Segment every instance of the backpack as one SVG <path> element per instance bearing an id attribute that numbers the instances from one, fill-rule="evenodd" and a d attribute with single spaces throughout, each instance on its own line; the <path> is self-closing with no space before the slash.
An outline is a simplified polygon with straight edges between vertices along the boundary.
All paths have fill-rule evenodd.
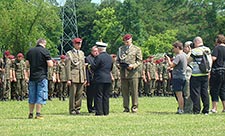
<path id="1" fill-rule="evenodd" d="M 204 73 L 209 73 L 210 71 L 210 63 L 208 59 L 207 54 L 204 50 L 203 52 L 203 55 L 202 56 L 198 56 L 197 58 L 201 58 L 201 61 L 196 63 L 198 64 L 198 65 L 201 72 Z"/>

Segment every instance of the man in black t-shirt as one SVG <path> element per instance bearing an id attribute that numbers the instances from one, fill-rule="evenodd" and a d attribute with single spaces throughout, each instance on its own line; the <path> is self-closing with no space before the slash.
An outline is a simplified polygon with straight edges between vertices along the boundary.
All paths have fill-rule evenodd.
<path id="1" fill-rule="evenodd" d="M 30 68 L 28 72 L 25 76 L 26 77 L 25 79 L 27 80 L 29 74 L 29 86 L 28 84 L 29 96 L 29 119 L 33 118 L 33 111 L 36 104 L 36 119 L 43 119 L 43 118 L 40 114 L 42 105 L 45 104 L 46 104 L 46 100 L 48 99 L 48 89 L 47 70 L 48 66 L 51 67 L 53 66 L 53 63 L 48 50 L 46 48 L 45 50 L 46 44 L 46 40 L 44 39 L 39 39 L 37 42 L 37 46 L 33 48 L 30 49 L 26 55 L 26 63 L 29 68 Z"/>

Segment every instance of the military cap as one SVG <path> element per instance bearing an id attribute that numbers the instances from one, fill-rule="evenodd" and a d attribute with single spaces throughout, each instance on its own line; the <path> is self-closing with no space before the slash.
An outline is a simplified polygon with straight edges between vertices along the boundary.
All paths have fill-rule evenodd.
<path id="1" fill-rule="evenodd" d="M 107 47 L 107 44 L 102 42 L 96 42 L 97 47 Z"/>
<path id="2" fill-rule="evenodd" d="M 19 53 L 18 52 L 17 57 L 23 57 L 25 56 L 21 53 Z"/>
<path id="3" fill-rule="evenodd" d="M 71 41 L 73 41 L 73 43 L 81 43 L 82 41 L 82 39 L 80 38 L 75 38 Z"/>
<path id="4" fill-rule="evenodd" d="M 65 59 L 67 57 L 65 55 L 61 55 L 60 57 L 61 59 Z"/>
<path id="5" fill-rule="evenodd" d="M 11 60 L 16 58 L 12 55 L 9 55 L 9 59 L 11 59 Z"/>
<path id="6" fill-rule="evenodd" d="M 126 34 L 125 36 L 124 34 L 123 41 L 126 41 L 132 38 L 132 35 L 130 34 Z"/>
<path id="7" fill-rule="evenodd" d="M 4 54 L 5 56 L 9 56 L 10 55 L 10 51 L 8 50 L 4 52 Z"/>

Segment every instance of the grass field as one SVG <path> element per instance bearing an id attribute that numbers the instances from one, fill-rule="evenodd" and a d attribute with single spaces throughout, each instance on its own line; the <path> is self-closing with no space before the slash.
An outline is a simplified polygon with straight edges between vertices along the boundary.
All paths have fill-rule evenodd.
<path id="1" fill-rule="evenodd" d="M 139 98 L 139 109 L 138 113 L 123 113 L 122 100 L 121 97 L 117 99 L 111 98 L 110 101 L 110 112 L 109 116 L 94 116 L 94 114 L 88 114 L 86 107 L 86 100 L 84 99 L 80 115 L 73 116 L 68 114 L 68 99 L 63 102 L 56 99 L 47 102 L 47 105 L 44 106 L 42 112 L 44 116 L 44 120 L 31 119 L 27 119 L 28 115 L 28 105 L 27 101 L 19 102 L 15 101 L 5 102 L 0 102 L 0 136 L 165 136 L 217 136 L 225 136 L 225 113 L 218 112 L 217 114 L 203 115 L 197 115 L 187 114 L 179 115 L 175 114 L 177 105 L 174 97 L 152 97 L 154 98 L 145 97 Z M 221 104 L 219 104 L 219 108 L 222 109 Z"/>

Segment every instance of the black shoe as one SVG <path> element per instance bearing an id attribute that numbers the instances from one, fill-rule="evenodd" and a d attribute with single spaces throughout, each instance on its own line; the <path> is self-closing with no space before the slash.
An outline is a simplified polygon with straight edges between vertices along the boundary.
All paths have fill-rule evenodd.
<path id="1" fill-rule="evenodd" d="M 63 97 L 63 101 L 65 101 L 65 97 Z"/>
<path id="2" fill-rule="evenodd" d="M 124 112 L 129 112 L 129 109 L 124 109 L 123 113 Z"/>
<path id="3" fill-rule="evenodd" d="M 30 113 L 28 117 L 28 119 L 32 119 L 33 117 L 33 113 Z"/>

